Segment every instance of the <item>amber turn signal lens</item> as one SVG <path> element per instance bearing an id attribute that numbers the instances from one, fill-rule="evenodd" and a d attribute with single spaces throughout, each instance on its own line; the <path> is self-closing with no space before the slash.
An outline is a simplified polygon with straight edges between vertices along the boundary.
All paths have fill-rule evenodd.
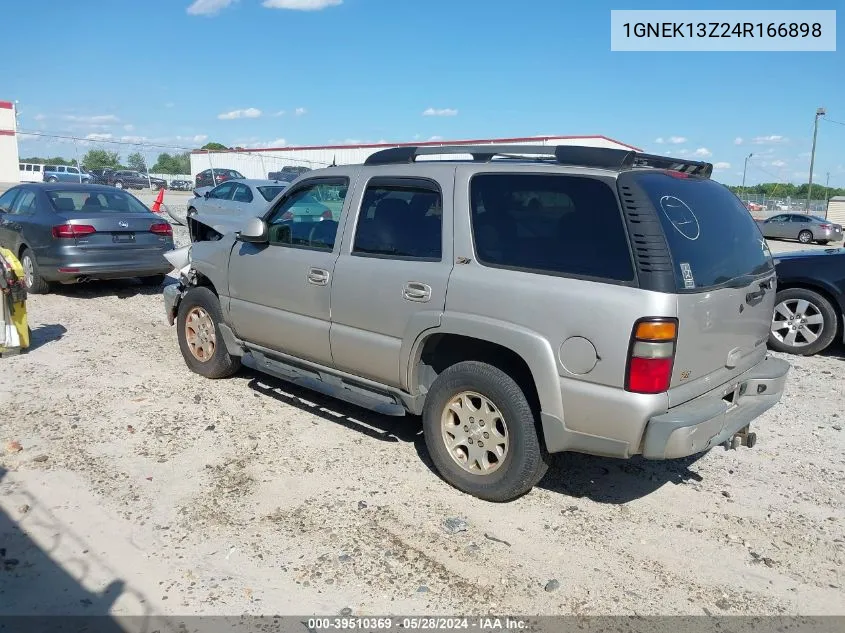
<path id="1" fill-rule="evenodd" d="M 666 341 L 675 339 L 676 335 L 676 324 L 673 322 L 642 322 L 636 327 L 635 338 L 643 340 L 651 340 Z"/>

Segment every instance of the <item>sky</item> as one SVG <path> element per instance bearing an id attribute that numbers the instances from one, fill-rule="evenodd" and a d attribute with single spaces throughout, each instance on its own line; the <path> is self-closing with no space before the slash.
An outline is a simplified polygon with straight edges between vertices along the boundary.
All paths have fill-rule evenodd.
<path id="1" fill-rule="evenodd" d="M 828 115 L 819 122 L 814 181 L 845 188 L 845 54 L 840 36 L 838 52 L 610 52 L 610 9 L 678 9 L 677 2 L 526 0 L 183 0 L 36 2 L 9 1 L 1 9 L 7 27 L 0 41 L 0 100 L 18 101 L 19 130 L 90 139 L 83 147 L 110 147 L 104 139 L 192 148 L 209 141 L 244 147 L 556 135 L 604 135 L 655 153 L 693 157 L 715 163 L 715 179 L 739 185 L 748 154 L 747 182 L 807 182 L 816 108 L 825 107 Z M 838 9 L 839 32 L 844 32 L 845 1 L 746 0 L 742 9 Z M 73 155 L 73 144 L 55 138 L 21 136 L 20 155 Z M 714 0 L 699 8 L 732 9 L 737 3 Z M 125 144 L 119 148 L 124 156 L 135 148 Z"/>

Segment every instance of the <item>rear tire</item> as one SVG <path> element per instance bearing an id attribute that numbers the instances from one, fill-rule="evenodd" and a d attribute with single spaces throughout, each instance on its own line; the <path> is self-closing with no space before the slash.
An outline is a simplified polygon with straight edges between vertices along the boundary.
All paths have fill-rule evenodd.
<path id="1" fill-rule="evenodd" d="M 162 285 L 167 275 L 161 274 L 156 275 L 146 276 L 140 278 L 142 284 L 146 286 L 152 286 L 156 287 Z"/>
<path id="2" fill-rule="evenodd" d="M 117 181 L 114 183 L 114 187 L 118 189 L 123 189 L 124 187 L 122 181 Z"/>
<path id="3" fill-rule="evenodd" d="M 47 181 L 49 183 L 54 183 L 58 182 L 58 179 L 55 177 L 49 177 Z"/>
<path id="4" fill-rule="evenodd" d="M 50 284 L 41 277 L 38 266 L 33 253 L 29 248 L 24 248 L 21 253 L 20 261 L 25 273 L 25 279 L 24 284 L 29 294 L 47 294 L 50 290 Z"/>
<path id="5" fill-rule="evenodd" d="M 461 491 L 488 501 L 503 502 L 512 500 L 530 491 L 544 476 L 548 467 L 546 454 L 538 436 L 534 413 L 522 389 L 509 375 L 489 364 L 473 361 L 454 364 L 442 372 L 434 382 L 426 398 L 423 414 L 424 436 L 429 453 L 438 471 L 445 481 Z M 467 399 L 473 402 L 460 406 L 460 415 L 450 405 Z M 472 456 L 482 454 L 490 471 L 484 474 L 485 465 Z M 460 445 L 456 444 L 458 435 L 467 437 Z M 495 461 L 490 465 L 491 452 Z M 488 443 L 486 447 L 481 446 L 480 441 Z M 471 473 L 470 466 L 478 467 Z"/>
<path id="6" fill-rule="evenodd" d="M 810 230 L 802 230 L 798 236 L 798 241 L 804 244 L 811 244 L 813 240 L 813 236 Z"/>
<path id="7" fill-rule="evenodd" d="M 827 348 L 835 338 L 838 327 L 838 320 L 836 312 L 829 300 L 817 292 L 803 288 L 788 288 L 777 293 L 775 301 L 776 306 L 769 338 L 769 344 L 771 348 L 781 352 L 806 356 L 813 355 Z M 816 337 L 812 342 L 808 342 L 805 333 L 809 333 Z M 791 330 L 792 325 L 796 326 L 798 330 Z M 790 334 L 797 335 L 790 339 Z"/>
<path id="8" fill-rule="evenodd" d="M 228 377 L 236 373 L 240 367 L 240 358 L 232 356 L 227 351 L 219 328 L 222 318 L 218 297 L 207 287 L 194 287 L 187 292 L 180 303 L 177 316 L 177 333 L 180 349 L 186 363 L 191 370 L 207 378 L 216 379 Z M 209 341 L 213 341 L 213 346 L 208 348 Z M 200 348 L 205 350 L 198 354 Z"/>

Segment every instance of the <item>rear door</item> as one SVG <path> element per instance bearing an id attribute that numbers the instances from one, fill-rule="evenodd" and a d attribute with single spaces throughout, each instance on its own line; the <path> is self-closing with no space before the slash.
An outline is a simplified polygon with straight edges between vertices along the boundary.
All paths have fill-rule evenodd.
<path id="1" fill-rule="evenodd" d="M 0 195 L 0 247 L 14 249 L 16 234 L 12 228 L 15 219 L 12 213 L 12 208 L 21 189 L 17 188 L 13 188 Z"/>
<path id="2" fill-rule="evenodd" d="M 677 298 L 679 323 L 677 349 L 670 391 L 670 406 L 675 406 L 730 381 L 762 360 L 766 354 L 766 345 L 772 320 L 775 294 L 775 276 L 773 262 L 767 244 L 753 218 L 737 197 L 725 187 L 711 180 L 697 177 L 677 177 L 666 172 L 636 172 L 633 179 L 645 192 L 657 212 L 670 252 Z"/>

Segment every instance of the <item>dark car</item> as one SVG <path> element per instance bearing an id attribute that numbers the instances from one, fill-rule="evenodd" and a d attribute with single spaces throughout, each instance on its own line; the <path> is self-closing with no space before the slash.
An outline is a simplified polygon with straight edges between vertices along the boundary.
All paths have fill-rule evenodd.
<path id="1" fill-rule="evenodd" d="M 813 355 L 827 348 L 836 338 L 845 339 L 845 248 L 830 248 L 822 250 L 778 254 L 774 258 L 778 281 L 778 289 L 769 342 L 770 347 L 779 351 L 802 355 Z"/>
<path id="2" fill-rule="evenodd" d="M 279 171 L 268 173 L 268 179 L 272 180 L 276 180 L 284 182 L 292 182 L 304 173 L 311 171 L 310 167 L 298 166 L 285 166 Z"/>
<path id="3" fill-rule="evenodd" d="M 207 169 L 197 174 L 195 180 L 195 185 L 197 188 L 202 187 L 213 187 L 227 180 L 242 179 L 246 178 L 240 172 L 230 169 Z"/>
<path id="4" fill-rule="evenodd" d="M 189 191 L 192 189 L 192 185 L 190 181 L 186 180 L 177 179 L 175 180 L 171 180 L 169 184 L 169 189 L 173 190 L 184 191 Z"/>
<path id="5" fill-rule="evenodd" d="M 107 186 L 64 183 L 23 184 L 10 189 L 0 196 L 0 245 L 19 255 L 24 271 L 27 291 L 36 294 L 48 292 L 52 282 L 72 283 L 91 280 L 140 277 L 145 284 L 161 284 L 165 276 L 172 268 L 162 254 L 174 248 L 172 227 L 132 195 Z"/>
<path id="6" fill-rule="evenodd" d="M 93 169 L 87 170 L 92 177 L 92 184 L 99 184 L 103 185 L 108 184 L 108 176 L 115 170 L 111 168 L 97 168 Z"/>

